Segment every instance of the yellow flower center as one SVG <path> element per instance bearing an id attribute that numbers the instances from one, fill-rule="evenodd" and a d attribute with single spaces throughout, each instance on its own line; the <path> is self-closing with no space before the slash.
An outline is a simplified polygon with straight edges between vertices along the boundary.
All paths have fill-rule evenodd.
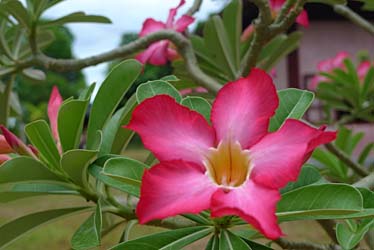
<path id="1" fill-rule="evenodd" d="M 243 150 L 239 142 L 237 141 L 233 142 L 229 140 L 225 140 L 220 142 L 217 148 L 210 148 L 204 164 L 207 169 L 207 173 L 215 184 L 229 188 L 233 188 L 241 186 L 245 182 L 249 176 L 251 169 L 251 165 L 250 161 L 249 150 Z"/>

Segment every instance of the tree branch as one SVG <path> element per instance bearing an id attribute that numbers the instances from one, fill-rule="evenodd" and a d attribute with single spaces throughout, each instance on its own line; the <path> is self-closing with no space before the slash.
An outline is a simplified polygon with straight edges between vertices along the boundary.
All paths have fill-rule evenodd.
<path id="1" fill-rule="evenodd" d="M 372 35 L 374 35 L 374 25 L 369 22 L 353 11 L 348 7 L 344 5 L 334 5 L 334 11 L 339 14 L 350 20 L 352 22 L 359 26 Z"/>
<path id="2" fill-rule="evenodd" d="M 333 144 L 331 143 L 327 143 L 329 144 L 325 144 L 325 146 L 329 152 L 330 152 L 336 156 L 348 166 L 356 173 L 362 177 L 368 176 L 369 174 L 364 168 L 357 163 L 352 160 L 346 153 L 342 151 Z"/>
<path id="3" fill-rule="evenodd" d="M 320 244 L 316 244 L 307 242 L 292 242 L 281 238 L 274 241 L 274 242 L 284 249 L 295 250 L 341 250 L 341 247 L 337 245 L 333 244 L 324 245 Z"/>
<path id="4" fill-rule="evenodd" d="M 188 10 L 185 14 L 190 16 L 194 15 L 197 11 L 198 12 L 202 4 L 203 0 L 195 0 L 193 4 Z"/>
<path id="5" fill-rule="evenodd" d="M 32 65 L 42 67 L 45 69 L 49 69 L 62 72 L 79 70 L 91 66 L 116 59 L 122 58 L 142 49 L 144 49 L 154 42 L 167 39 L 174 43 L 182 57 L 185 59 L 186 69 L 193 79 L 200 85 L 205 87 L 213 92 L 217 92 L 222 86 L 212 78 L 206 74 L 199 68 L 196 57 L 193 50 L 191 42 L 181 34 L 173 30 L 162 30 L 140 38 L 130 43 L 100 54 L 80 59 L 58 59 L 52 58 L 40 53 L 32 57 L 28 60 L 20 63 L 14 71 L 19 71 Z"/>

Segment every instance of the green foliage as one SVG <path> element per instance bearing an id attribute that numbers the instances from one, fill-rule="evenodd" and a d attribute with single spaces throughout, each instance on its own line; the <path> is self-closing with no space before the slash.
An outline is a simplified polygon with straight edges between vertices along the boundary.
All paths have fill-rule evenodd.
<path id="1" fill-rule="evenodd" d="M 168 95 L 174 98 L 177 102 L 181 102 L 181 96 L 178 90 L 173 87 L 172 85 L 165 81 L 157 80 L 155 81 L 150 81 L 142 84 L 137 88 L 136 95 L 138 103 L 140 103 L 146 99 L 157 95 L 164 94 Z"/>
<path id="2" fill-rule="evenodd" d="M 345 250 L 349 250 L 354 249 L 356 245 L 358 245 L 368 231 L 374 224 L 374 220 L 372 219 L 366 219 L 358 223 L 352 220 L 347 220 L 346 223 L 338 223 L 336 227 L 336 234 L 338 242 L 343 249 Z"/>

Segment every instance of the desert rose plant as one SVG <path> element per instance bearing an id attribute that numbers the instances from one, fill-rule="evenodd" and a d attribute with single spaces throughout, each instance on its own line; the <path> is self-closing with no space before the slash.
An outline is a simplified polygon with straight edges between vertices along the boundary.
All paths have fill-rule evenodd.
<path id="1" fill-rule="evenodd" d="M 213 15 L 205 23 L 200 36 L 188 29 L 203 1 L 195 0 L 185 14 L 180 12 L 185 0 L 177 1 L 163 22 L 146 18 L 136 40 L 108 52 L 81 59 L 57 59 L 45 55 L 43 49 L 53 39 L 48 28 L 73 22 L 111 23 L 106 17 L 77 12 L 52 20 L 44 19 L 44 12 L 61 1 L 31 1 L 3 0 L 0 4 L 0 76 L 1 84 L 0 130 L 0 205 L 26 198 L 37 201 L 54 193 L 67 198 L 72 195 L 84 198 L 80 206 L 60 207 L 23 215 L 0 225 L 0 249 L 5 249 L 18 238 L 46 223 L 72 215 L 88 214 L 72 235 L 69 248 L 80 250 L 103 247 L 115 250 L 197 249 L 218 250 L 307 249 L 355 249 L 364 242 L 371 250 L 374 224 L 374 176 L 372 167 L 374 143 L 370 142 L 357 149 L 366 134 L 350 131 L 347 122 L 357 121 L 373 122 L 374 70 L 372 60 L 364 60 L 354 64 L 349 53 L 341 52 L 335 58 L 322 61 L 317 66 L 318 74 L 312 79 L 311 91 L 293 88 L 277 90 L 272 77 L 276 64 L 299 46 L 303 34 L 299 31 L 287 32 L 294 22 L 308 28 L 309 22 L 304 0 L 251 0 L 260 13 L 247 28 L 242 26 L 242 0 L 230 0 L 220 15 Z M 36 120 L 24 126 L 24 134 L 17 134 L 9 118 L 14 112 L 13 85 L 21 75 L 43 82 L 47 70 L 69 72 L 116 59 L 122 60 L 107 75 L 93 97 L 95 84 L 90 85 L 77 97 L 63 98 L 56 86 L 52 89 L 47 109 L 48 121 Z M 318 242 L 290 241 L 282 228 L 288 221 L 316 220 L 331 238 L 329 244 Z M 318 127 L 302 118 L 314 100 L 314 92 L 330 112 L 340 112 L 337 120 L 319 121 Z M 352 11 L 344 0 L 322 1 L 374 36 L 373 25 Z M 142 83 L 136 88 L 131 88 L 142 73 L 146 64 L 171 66 L 174 74 Z M 102 238 L 112 234 L 117 227 L 122 231 L 119 241 L 103 244 Z M 134 237 L 132 233 L 136 224 L 159 228 Z M 135 135 L 140 137 L 141 145 L 136 149 L 146 157 L 134 157 L 129 149 L 139 141 Z M 371 3 L 365 0 L 362 8 L 373 9 Z"/>

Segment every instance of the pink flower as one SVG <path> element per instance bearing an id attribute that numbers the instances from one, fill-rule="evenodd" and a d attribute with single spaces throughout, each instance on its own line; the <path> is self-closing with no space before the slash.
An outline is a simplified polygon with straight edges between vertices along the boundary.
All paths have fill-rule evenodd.
<path id="1" fill-rule="evenodd" d="M 141 37 L 145 36 L 160 30 L 167 29 L 172 29 L 178 32 L 184 32 L 191 23 L 193 23 L 194 19 L 192 16 L 184 15 L 175 21 L 174 19 L 177 13 L 177 11 L 181 6 L 185 4 L 185 0 L 181 0 L 178 6 L 174 8 L 170 9 L 168 18 L 166 23 L 161 22 L 155 20 L 151 18 L 146 19 L 144 23 L 141 31 L 139 35 Z M 170 61 L 175 59 L 178 55 L 176 51 L 168 40 L 163 40 L 152 44 L 143 52 L 137 55 L 135 58 L 144 64 L 148 62 L 149 63 L 155 65 L 163 65 Z"/>
<path id="2" fill-rule="evenodd" d="M 319 72 L 325 72 L 329 73 L 333 71 L 335 69 L 339 68 L 344 70 L 345 68 L 344 64 L 344 60 L 350 57 L 350 53 L 343 51 L 339 52 L 338 52 L 334 58 L 329 58 L 321 61 L 317 64 L 317 68 Z M 325 82 L 329 79 L 325 77 L 320 75 L 315 75 L 312 79 L 310 85 L 310 89 L 315 90 L 320 82 Z"/>
<path id="3" fill-rule="evenodd" d="M 52 134 L 56 141 L 58 147 L 61 153 L 61 148 L 60 141 L 58 133 L 58 115 L 59 109 L 63 101 L 58 89 L 55 85 L 52 90 L 48 104 L 48 115 L 52 132 Z"/>
<path id="4" fill-rule="evenodd" d="M 254 31 L 254 25 L 251 24 L 247 26 L 242 33 L 240 38 L 241 42 L 245 42 L 246 41 L 250 38 Z"/>
<path id="5" fill-rule="evenodd" d="M 183 89 L 179 91 L 182 96 L 183 96 L 193 93 L 193 92 L 198 93 L 208 93 L 208 90 L 202 87 L 197 87 L 193 88 L 189 88 Z"/>
<path id="6" fill-rule="evenodd" d="M 270 0 L 270 7 L 272 10 L 273 16 L 275 17 L 280 11 L 283 5 L 286 1 L 287 0 Z M 296 20 L 296 24 L 297 23 L 305 27 L 308 27 L 309 25 L 309 20 L 307 12 L 304 9 L 299 15 Z"/>
<path id="7" fill-rule="evenodd" d="M 369 61 L 364 61 L 362 62 L 361 62 L 357 69 L 358 75 L 361 81 L 362 80 L 363 80 L 367 74 L 370 68 L 370 67 L 374 66 L 374 64 L 370 64 L 372 63 Z"/>
<path id="8" fill-rule="evenodd" d="M 14 152 L 10 145 L 8 143 L 3 135 L 0 135 L 0 154 L 6 154 Z"/>
<path id="9" fill-rule="evenodd" d="M 8 155 L 4 154 L 0 154 L 0 165 L 7 161 L 11 159 Z"/>
<path id="10" fill-rule="evenodd" d="M 155 96 L 144 101 L 134 111 L 131 121 L 126 127 L 139 133 L 145 146 L 155 154 L 160 163 L 145 171 L 142 180 L 140 200 L 136 210 L 140 223 L 185 213 L 197 213 L 210 208 L 212 218 L 236 214 L 252 225 L 270 239 L 281 237 L 282 233 L 277 223 L 276 205 L 280 198 L 279 189 L 285 186 L 288 182 L 296 180 L 302 166 L 316 146 L 335 140 L 336 132 L 324 132 L 325 127 L 316 129 L 298 120 L 288 119 L 280 129 L 272 134 L 268 132 L 269 121 L 277 109 L 279 100 L 272 79 L 263 70 L 253 69 L 248 77 L 227 84 L 220 90 L 212 107 L 211 120 L 212 126 L 198 113 L 176 103 L 174 99 L 166 95 Z"/>
<path id="11" fill-rule="evenodd" d="M 18 137 L 8 130 L 5 126 L 1 125 L 0 126 L 0 130 L 1 130 L 4 137 L 9 146 L 12 148 L 12 152 L 15 152 L 19 154 L 20 155 L 27 155 L 36 158 L 36 157 L 32 150 L 21 141 Z"/>

